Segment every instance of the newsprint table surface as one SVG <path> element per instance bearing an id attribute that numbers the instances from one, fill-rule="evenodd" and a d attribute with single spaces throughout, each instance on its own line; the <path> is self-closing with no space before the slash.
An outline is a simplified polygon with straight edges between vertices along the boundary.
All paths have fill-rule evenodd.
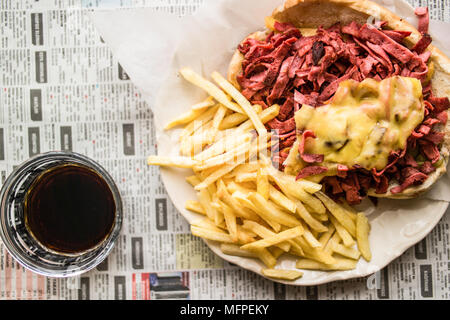
<path id="1" fill-rule="evenodd" d="M 148 299 L 439 299 L 448 299 L 450 295 L 449 281 L 450 213 L 446 214 L 428 236 L 375 275 L 380 285 L 376 286 L 372 278 L 368 277 L 308 287 L 294 287 L 278 284 L 230 264 L 213 254 L 200 239 L 190 235 L 189 225 L 173 206 L 162 184 L 158 168 L 146 166 L 146 156 L 157 152 L 151 111 L 95 29 L 86 13 L 97 8 L 118 8 L 151 7 L 181 15 L 190 14 L 202 4 L 201 0 L 1 0 L 0 6 L 0 177 L 2 184 L 16 165 L 38 153 L 53 150 L 70 150 L 87 155 L 101 163 L 113 175 L 123 197 L 125 219 L 122 232 L 114 249 L 105 261 L 96 268 L 78 277 L 66 279 L 48 278 L 30 272 L 14 261 L 0 241 L 0 299 L 62 299 L 109 299 L 143 300 Z M 450 0 L 408 0 L 414 7 L 429 5 L 432 19 L 450 22 Z M 44 60 L 45 65 L 35 63 Z"/>

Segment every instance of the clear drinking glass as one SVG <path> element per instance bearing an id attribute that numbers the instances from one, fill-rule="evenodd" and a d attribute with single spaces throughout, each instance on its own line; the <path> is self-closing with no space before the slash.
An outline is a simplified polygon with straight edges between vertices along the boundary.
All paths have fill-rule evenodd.
<path id="1" fill-rule="evenodd" d="M 18 166 L 6 180 L 0 192 L 0 236 L 8 252 L 24 267 L 34 272 L 45 276 L 56 277 L 66 277 L 79 275 L 95 267 L 105 259 L 112 249 L 121 229 L 123 217 L 121 197 L 117 187 L 111 176 L 99 164 L 83 155 L 71 152 L 48 152 L 33 157 Z M 111 231 L 106 238 L 94 247 L 82 252 L 68 254 L 53 251 L 40 244 L 31 234 L 25 225 L 24 212 L 24 202 L 27 192 L 35 179 L 42 173 L 54 167 L 66 164 L 81 165 L 93 170 L 106 182 L 110 189 L 114 199 L 116 209 L 114 223 Z"/>

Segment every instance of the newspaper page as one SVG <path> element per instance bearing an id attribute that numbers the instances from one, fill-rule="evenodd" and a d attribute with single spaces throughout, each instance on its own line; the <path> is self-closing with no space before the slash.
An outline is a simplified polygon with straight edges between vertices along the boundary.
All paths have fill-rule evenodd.
<path id="1" fill-rule="evenodd" d="M 450 299 L 450 245 L 450 215 L 448 211 L 428 236 L 382 270 L 368 277 L 307 287 L 288 286 L 267 280 L 256 274 L 230 264 L 212 253 L 201 239 L 191 235 L 188 224 L 172 204 L 161 181 L 158 168 L 146 166 L 146 155 L 157 154 L 152 112 L 133 85 L 125 71 L 115 59 L 89 20 L 87 13 L 98 8 L 119 8 L 150 7 L 182 15 L 192 14 L 204 0 L 1 0 L 0 5 L 0 177 L 2 184 L 16 165 L 36 154 L 53 150 L 69 150 L 84 154 L 96 160 L 108 170 L 117 183 L 123 198 L 125 220 L 121 234 L 112 252 L 104 262 L 94 269 L 78 277 L 63 279 L 44 277 L 26 270 L 10 256 L 0 241 L 0 299 L 122 299 L 133 300 L 156 299 Z M 450 0 L 407 0 L 414 6 L 429 6 L 432 19 L 450 22 Z"/>

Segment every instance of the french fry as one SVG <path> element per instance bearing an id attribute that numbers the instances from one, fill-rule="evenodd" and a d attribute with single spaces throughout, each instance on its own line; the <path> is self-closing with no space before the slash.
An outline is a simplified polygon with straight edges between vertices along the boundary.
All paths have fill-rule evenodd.
<path id="1" fill-rule="evenodd" d="M 265 200 L 261 195 L 255 192 L 249 195 L 249 198 L 255 205 L 259 210 L 257 213 L 259 214 L 263 211 L 263 214 L 266 219 L 265 220 L 269 219 L 278 223 L 289 227 L 293 227 L 301 225 L 300 221 L 299 221 L 292 215 L 287 213 L 280 210 L 270 201 Z"/>
<path id="2" fill-rule="evenodd" d="M 343 242 L 346 247 L 350 247 L 354 245 L 355 243 L 354 239 L 352 237 L 349 233 L 342 225 L 334 216 L 330 215 L 330 220 L 335 227 L 337 232 L 341 238 Z"/>
<path id="3" fill-rule="evenodd" d="M 310 229 L 311 234 L 317 239 L 319 236 L 319 232 L 315 231 L 317 230 Z"/>
<path id="4" fill-rule="evenodd" d="M 283 208 L 290 212 L 295 213 L 296 211 L 296 203 L 287 197 L 281 192 L 271 185 L 269 183 L 269 199 L 271 200 L 278 205 Z"/>
<path id="5" fill-rule="evenodd" d="M 353 259 L 358 260 L 361 255 L 361 253 L 357 250 L 356 249 L 347 247 L 337 243 L 334 243 L 332 246 L 334 252 L 346 257 Z"/>
<path id="6" fill-rule="evenodd" d="M 308 204 L 302 203 L 304 207 L 308 210 L 308 212 L 314 215 L 319 215 L 317 212 L 315 212 L 313 208 L 311 208 Z M 322 214 L 319 214 L 322 215 L 326 216 L 326 217 L 328 221 L 328 217 L 326 213 L 326 212 Z"/>
<path id="7" fill-rule="evenodd" d="M 227 234 L 228 233 L 224 230 L 220 228 L 212 221 L 208 218 L 201 218 L 193 221 L 191 225 L 201 228 L 206 229 L 219 233 Z"/>
<path id="8" fill-rule="evenodd" d="M 242 224 L 237 225 L 239 226 L 238 229 L 247 234 L 251 237 L 255 239 L 253 240 L 256 241 L 256 239 L 258 236 L 256 233 L 251 230 L 244 228 Z M 240 221 L 242 221 L 241 219 Z M 260 220 L 259 222 L 261 222 Z"/>
<path id="9" fill-rule="evenodd" d="M 267 136 L 267 130 L 261 120 L 258 116 L 257 113 L 249 101 L 229 82 L 218 72 L 213 72 L 211 76 L 216 83 L 226 92 L 239 104 L 242 109 L 248 116 L 260 136 Z"/>
<path id="10" fill-rule="evenodd" d="M 313 248 L 316 250 L 310 251 L 306 251 L 304 248 L 305 252 L 304 258 L 305 257 L 314 260 L 321 263 L 328 264 L 326 265 L 332 264 L 336 262 L 336 258 L 331 255 L 331 253 L 325 251 L 324 249 L 320 248 Z"/>
<path id="11" fill-rule="evenodd" d="M 188 183 L 190 184 L 194 187 L 201 182 L 201 181 L 198 176 L 194 175 L 190 175 L 192 176 L 189 176 L 185 178 Z"/>
<path id="12" fill-rule="evenodd" d="M 188 81 L 204 90 L 215 99 L 223 105 L 232 110 L 239 113 L 244 113 L 241 107 L 230 100 L 224 92 L 211 82 L 206 79 L 193 71 L 192 69 L 188 68 L 182 68 L 179 73 Z"/>
<path id="13" fill-rule="evenodd" d="M 318 232 L 324 232 L 328 230 L 328 228 L 324 226 L 321 222 L 315 219 L 306 209 L 300 201 L 295 201 L 296 209 L 297 214 L 314 230 Z"/>
<path id="14" fill-rule="evenodd" d="M 252 141 L 247 141 L 242 144 L 234 149 L 232 149 L 220 155 L 215 156 L 203 161 L 199 164 L 194 167 L 195 170 L 203 170 L 208 168 L 217 166 L 225 164 L 233 164 L 234 161 L 237 161 L 237 158 L 241 157 L 245 157 L 245 155 L 250 147 Z"/>
<path id="15" fill-rule="evenodd" d="M 369 262 L 372 257 L 372 255 L 369 243 L 369 237 L 370 227 L 369 222 L 366 216 L 362 213 L 358 213 L 356 219 L 356 236 L 358 248 L 362 255 L 365 260 Z"/>
<path id="16" fill-rule="evenodd" d="M 160 156 L 152 155 L 147 158 L 147 164 L 150 165 L 166 166 L 182 168 L 191 168 L 198 164 L 198 162 L 192 159 L 187 157 L 173 156 L 169 157 L 165 156 Z"/>
<path id="17" fill-rule="evenodd" d="M 256 191 L 256 186 L 254 182 L 240 182 L 242 183 L 237 183 L 235 184 L 239 186 L 238 187 L 246 190 L 250 190 L 250 192 Z"/>
<path id="18" fill-rule="evenodd" d="M 236 216 L 231 208 L 227 205 L 219 200 L 218 200 L 221 207 L 225 222 L 230 235 L 234 242 L 238 242 L 238 232 L 237 227 Z"/>
<path id="19" fill-rule="evenodd" d="M 216 130 L 215 131 L 215 135 L 211 142 L 207 147 L 202 150 L 203 151 L 208 148 L 215 143 L 223 139 L 227 136 L 228 132 L 228 128 L 227 130 L 221 130 L 220 128 Z M 211 120 L 211 126 L 213 129 L 213 123 Z"/>
<path id="20" fill-rule="evenodd" d="M 214 100 L 213 100 L 209 98 L 204 101 L 192 106 L 190 110 L 182 114 L 173 120 L 168 123 L 163 129 L 168 130 L 176 126 L 186 124 L 196 119 L 197 118 L 210 107 L 214 105 L 215 104 Z"/>
<path id="21" fill-rule="evenodd" d="M 301 186 L 302 186 L 305 191 L 311 194 L 314 194 L 322 189 L 322 185 L 318 183 L 307 180 L 301 179 L 299 180 L 297 180 Z M 294 178 L 293 176 L 292 178 Z"/>
<path id="22" fill-rule="evenodd" d="M 211 95 L 204 100 L 203 101 L 193 105 L 191 108 L 192 110 L 207 109 L 208 109 L 208 107 L 214 106 L 216 103 L 213 97 Z"/>
<path id="23" fill-rule="evenodd" d="M 357 261 L 352 259 L 339 258 L 335 258 L 336 262 L 329 264 L 322 263 L 314 260 L 308 259 L 301 259 L 297 260 L 296 264 L 296 268 L 300 269 L 317 270 L 331 271 L 336 270 L 350 270 L 356 268 Z"/>
<path id="24" fill-rule="evenodd" d="M 207 189 L 210 194 L 212 201 L 217 201 L 219 199 L 217 195 L 217 188 L 216 183 L 211 183 L 207 188 Z M 195 190 L 195 187 L 194 188 Z"/>
<path id="25" fill-rule="evenodd" d="M 352 220 L 356 223 L 357 214 L 356 210 L 352 207 L 345 201 L 345 200 L 341 202 L 344 209 L 346 209 L 346 212 Z"/>
<path id="26" fill-rule="evenodd" d="M 322 203 L 314 196 L 301 189 L 296 188 L 298 189 L 289 189 L 288 193 L 290 193 L 296 198 L 300 200 L 304 203 L 311 207 L 314 212 L 316 212 L 320 214 L 322 214 L 326 212 L 326 210 Z M 291 186 L 295 188 L 295 184 Z"/>
<path id="27" fill-rule="evenodd" d="M 259 169 L 260 165 L 257 161 L 252 161 L 254 162 L 244 163 L 235 168 L 232 173 L 234 177 L 242 173 L 251 173 L 255 172 Z"/>
<path id="28" fill-rule="evenodd" d="M 191 233 L 196 236 L 206 239 L 225 243 L 232 243 L 234 242 L 230 235 L 228 234 L 215 231 L 213 231 L 210 229 L 199 227 L 192 225 L 191 226 Z"/>
<path id="29" fill-rule="evenodd" d="M 241 182 L 256 181 L 257 179 L 257 172 L 244 172 L 242 173 L 236 174 L 235 180 L 237 181 L 235 182 Z"/>
<path id="30" fill-rule="evenodd" d="M 300 237 L 293 240 L 293 241 L 299 244 L 302 248 L 304 252 L 304 257 L 306 257 L 325 264 L 332 264 L 336 262 L 336 258 L 332 257 L 330 252 L 325 251 L 325 249 L 317 247 L 311 247 L 309 243 L 302 237 Z"/>
<path id="31" fill-rule="evenodd" d="M 257 187 L 257 192 L 263 196 L 266 200 L 269 200 L 270 194 L 270 186 L 267 173 L 263 167 L 260 167 L 257 172 L 257 177 L 256 181 Z"/>
<path id="32" fill-rule="evenodd" d="M 210 147 L 203 151 L 193 156 L 193 158 L 198 161 L 204 161 L 211 158 L 219 155 L 226 151 L 234 149 L 240 145 L 252 139 L 252 133 L 245 133 L 241 135 L 225 135 L 225 137 L 211 145 Z"/>
<path id="33" fill-rule="evenodd" d="M 232 113 L 224 118 L 222 122 L 219 127 L 220 130 L 224 130 L 236 127 L 248 119 L 248 115 L 240 113 Z M 259 105 L 255 105 L 253 106 L 257 114 L 261 113 L 262 109 L 263 108 Z"/>
<path id="34" fill-rule="evenodd" d="M 188 137 L 180 141 L 180 155 L 183 156 L 190 157 L 194 154 L 193 149 L 193 145 L 192 140 L 194 140 L 190 137 Z"/>
<path id="35" fill-rule="evenodd" d="M 263 110 L 258 116 L 262 123 L 266 123 L 274 118 L 279 115 L 280 106 L 276 104 L 273 105 Z M 236 134 L 239 134 L 247 131 L 254 128 L 253 122 L 252 122 L 250 118 L 236 128 Z"/>
<path id="36" fill-rule="evenodd" d="M 215 200 L 210 202 L 212 203 L 210 203 L 212 207 L 219 211 L 223 210 L 222 209 L 221 205 L 219 203 L 220 200 L 216 199 L 213 199 Z"/>
<path id="37" fill-rule="evenodd" d="M 258 256 L 256 253 L 248 250 L 242 250 L 239 245 L 232 244 L 228 243 L 221 243 L 220 248 L 223 253 L 229 255 L 244 257 L 253 258 L 257 258 Z"/>
<path id="38" fill-rule="evenodd" d="M 224 118 L 219 127 L 220 130 L 224 130 L 228 129 L 233 128 L 240 124 L 248 119 L 248 115 L 241 113 L 232 113 Z"/>
<path id="39" fill-rule="evenodd" d="M 322 185 L 317 183 L 302 179 L 296 180 L 294 176 L 285 174 L 279 171 L 272 166 L 268 166 L 268 158 L 263 161 L 266 162 L 268 172 L 274 180 L 278 179 L 286 184 L 291 188 L 299 188 L 309 193 L 309 194 L 313 194 L 322 189 Z"/>
<path id="40" fill-rule="evenodd" d="M 223 181 L 219 179 L 218 184 L 217 193 L 218 197 L 235 211 L 237 215 L 243 218 L 251 220 L 257 220 L 258 216 L 254 213 L 252 211 L 246 210 L 245 211 L 246 208 L 241 205 L 238 201 L 229 194 L 227 189 Z"/>
<path id="41" fill-rule="evenodd" d="M 356 237 L 356 228 L 355 224 L 351 218 L 350 219 L 346 211 L 346 210 L 323 193 L 319 191 L 315 194 L 324 204 L 327 208 L 340 224 L 354 237 Z"/>
<path id="42" fill-rule="evenodd" d="M 276 264 L 277 260 L 276 259 L 270 252 L 267 248 L 263 248 L 253 251 L 264 264 L 269 268 L 273 268 Z"/>
<path id="43" fill-rule="evenodd" d="M 212 173 L 207 177 L 199 184 L 194 187 L 195 190 L 201 190 L 208 187 L 211 184 L 215 182 L 223 176 L 235 168 L 238 164 L 226 164 L 228 165 L 224 165 L 220 166 Z"/>
<path id="44" fill-rule="evenodd" d="M 361 253 L 357 250 L 353 248 L 340 244 L 340 243 L 342 239 L 337 231 L 331 238 L 327 244 L 325 250 L 331 253 L 336 253 L 341 255 L 342 256 L 357 260 L 358 260 L 361 255 Z"/>
<path id="45" fill-rule="evenodd" d="M 212 199 L 207 189 L 203 189 L 196 193 L 200 203 L 204 209 L 207 217 L 211 220 L 213 221 L 215 218 L 217 209 L 215 209 L 212 205 Z"/>
<path id="46" fill-rule="evenodd" d="M 210 168 L 203 170 L 199 171 L 194 168 L 196 167 L 192 168 L 192 169 L 194 173 L 198 178 L 200 181 L 200 183 L 207 177 L 213 173 L 216 169 L 217 168 Z"/>
<path id="47" fill-rule="evenodd" d="M 278 174 L 274 174 L 272 170 L 268 170 L 270 176 L 283 192 L 285 194 L 295 198 L 305 203 L 311 207 L 316 212 L 321 213 L 325 213 L 326 209 L 320 201 L 320 200 L 316 198 L 312 195 L 303 190 L 301 185 L 295 181 L 287 178 L 288 177 L 283 177 Z"/>
<path id="48" fill-rule="evenodd" d="M 244 206 L 254 211 L 254 210 L 258 210 L 257 209 L 253 203 L 248 199 L 248 194 L 243 192 L 239 190 L 235 190 L 231 195 L 231 197 L 235 199 Z"/>
<path id="49" fill-rule="evenodd" d="M 291 246 L 289 253 L 293 255 L 304 257 L 305 255 L 305 254 L 302 248 L 298 243 L 293 240 L 288 241 L 288 242 Z"/>
<path id="50" fill-rule="evenodd" d="M 269 251 L 275 259 L 278 259 L 285 251 L 283 250 L 278 247 L 274 246 L 275 247 L 269 247 L 268 249 Z"/>
<path id="51" fill-rule="evenodd" d="M 263 220 L 276 232 L 280 231 L 281 229 L 281 225 L 277 222 L 270 218 L 272 217 L 265 212 L 267 211 L 261 211 L 248 197 L 249 194 L 245 195 L 245 194 L 239 191 L 233 193 L 234 197 L 239 201 L 241 202 L 243 206 L 250 209 L 258 215 Z M 250 219 L 254 221 L 258 219 Z"/>
<path id="52" fill-rule="evenodd" d="M 241 249 L 244 249 L 248 250 L 264 248 L 272 246 L 291 239 L 301 236 L 305 232 L 301 226 L 298 226 L 293 228 L 283 231 L 274 235 L 242 246 Z"/>
<path id="53" fill-rule="evenodd" d="M 334 232 L 333 234 L 326 244 L 323 249 L 323 251 L 331 255 L 333 252 L 335 242 L 337 244 L 339 244 L 340 243 L 342 239 L 341 238 L 337 232 Z"/>
<path id="54" fill-rule="evenodd" d="M 196 118 L 202 113 L 205 111 L 201 109 L 194 110 L 192 109 L 185 113 L 184 113 L 178 117 L 167 124 L 163 129 L 168 130 L 176 126 L 188 123 Z"/>
<path id="55" fill-rule="evenodd" d="M 265 268 L 267 269 L 261 269 L 261 272 L 264 276 L 277 279 L 286 280 L 291 280 L 289 281 L 295 280 L 303 276 L 303 272 L 301 272 L 297 270 L 275 269 L 269 269 Z"/>
<path id="56" fill-rule="evenodd" d="M 220 229 L 227 230 L 227 225 L 226 227 L 225 221 L 222 221 L 222 222 L 216 225 L 216 226 L 220 228 Z"/>
<path id="57" fill-rule="evenodd" d="M 323 247 L 325 247 L 327 244 L 329 240 L 335 231 L 335 228 L 332 224 L 328 226 L 328 230 L 320 235 L 319 239 L 318 239 L 322 246 Z"/>
<path id="58" fill-rule="evenodd" d="M 256 236 L 257 235 L 252 232 L 243 228 L 242 226 L 238 224 L 237 226 L 237 230 L 239 242 L 240 244 L 244 245 L 255 241 Z"/>
<path id="59" fill-rule="evenodd" d="M 204 130 L 204 129 L 208 123 L 209 124 L 213 118 L 216 112 L 217 112 L 218 106 L 215 106 L 210 108 L 199 116 L 199 117 L 189 123 L 185 126 L 180 134 L 179 139 L 179 141 L 182 141 L 190 136 L 198 130 Z"/>
<path id="60" fill-rule="evenodd" d="M 208 191 L 209 192 L 212 199 L 211 205 L 213 206 L 218 205 L 222 209 L 221 204 L 219 198 L 218 198 L 215 185 L 210 185 Z M 225 222 L 224 221 L 225 219 L 223 211 L 224 210 L 216 209 L 214 213 L 214 217 L 213 222 L 214 220 L 215 225 L 220 225 Z M 228 230 L 229 232 L 230 234 L 230 230 Z"/>
<path id="61" fill-rule="evenodd" d="M 279 232 L 281 229 L 281 224 L 280 224 L 277 222 L 272 220 L 263 213 L 262 213 L 259 211 L 257 211 L 257 214 L 261 217 L 263 221 L 269 225 L 275 232 Z"/>
<path id="62" fill-rule="evenodd" d="M 262 111 L 259 115 L 261 122 L 265 124 L 279 115 L 280 107 L 278 104 L 275 104 L 263 110 Z"/>
<path id="63" fill-rule="evenodd" d="M 226 184 L 227 188 L 228 191 L 232 194 L 237 191 L 239 191 L 239 194 L 243 194 L 245 196 L 251 192 L 257 191 L 256 190 L 253 186 L 249 188 L 245 186 L 242 185 L 242 183 L 237 183 L 234 181 L 232 181 Z"/>
<path id="64" fill-rule="evenodd" d="M 223 176 L 231 171 L 240 164 L 246 161 L 247 157 L 240 157 L 233 162 L 235 163 L 224 165 L 218 168 L 210 175 L 203 180 L 200 184 L 196 185 L 194 189 L 199 190 L 206 187 L 210 184 L 221 178 Z M 248 159 L 252 159 L 259 151 L 268 145 L 252 145 L 248 152 Z"/>
<path id="65" fill-rule="evenodd" d="M 305 207 L 315 219 L 321 222 L 324 222 L 329 221 L 329 217 L 326 213 L 324 214 L 319 214 L 312 211 L 313 210 L 306 206 Z"/>
<path id="66" fill-rule="evenodd" d="M 284 172 L 285 173 L 290 175 L 294 175 L 298 172 L 299 162 L 297 157 L 299 153 L 298 149 L 299 145 L 299 141 L 297 138 L 294 143 L 291 147 L 290 149 L 287 157 L 283 163 L 285 167 Z"/>
<path id="67" fill-rule="evenodd" d="M 227 108 L 225 106 L 221 105 L 220 105 L 212 121 L 212 134 L 213 134 L 210 141 L 213 142 L 219 130 L 220 125 L 224 118 L 227 112 Z"/>
<path id="68" fill-rule="evenodd" d="M 212 127 L 212 123 L 208 123 L 202 130 L 196 130 L 194 134 L 184 139 L 180 143 L 180 152 L 182 155 L 192 157 L 192 156 L 201 152 L 205 146 L 210 144 L 213 142 L 216 132 L 216 130 Z"/>
<path id="69" fill-rule="evenodd" d="M 267 238 L 272 237 L 276 235 L 276 233 L 272 231 L 260 224 L 256 222 L 248 220 L 244 220 L 243 225 L 244 228 L 252 231 L 257 235 L 262 238 Z M 284 251 L 284 252 L 288 252 L 289 251 L 291 246 L 288 242 L 282 242 L 275 245 Z"/>
<path id="70" fill-rule="evenodd" d="M 304 254 L 302 247 L 296 241 L 301 238 L 299 237 L 292 239 L 290 239 L 285 242 L 279 243 L 271 248 L 279 248 L 285 252 L 293 252 L 294 254 L 303 256 Z M 261 225 L 256 224 L 252 221 L 244 220 L 244 227 L 250 228 L 254 228 L 254 230 L 261 238 L 265 238 L 277 235 L 278 230 L 274 232 L 270 230 Z M 286 228 L 283 229 L 286 231 Z"/>
<path id="71" fill-rule="evenodd" d="M 312 248 L 321 248 L 322 246 L 322 245 L 314 236 L 308 228 L 305 228 L 304 234 L 302 235 L 308 243 Z"/>
<path id="72" fill-rule="evenodd" d="M 205 210 L 199 201 L 195 200 L 187 200 L 185 203 L 185 209 L 190 210 L 190 211 L 204 215 L 206 215 L 206 211 Z"/>

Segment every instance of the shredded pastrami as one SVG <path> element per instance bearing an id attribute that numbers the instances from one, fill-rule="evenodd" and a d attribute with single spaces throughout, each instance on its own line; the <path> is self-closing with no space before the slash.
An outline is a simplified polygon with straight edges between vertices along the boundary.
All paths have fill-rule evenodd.
<path id="1" fill-rule="evenodd" d="M 387 29 L 387 23 L 382 21 L 372 25 L 368 24 L 360 25 L 355 22 L 343 26 L 337 24 L 327 29 L 319 27 L 316 34 L 312 36 L 303 36 L 299 29 L 288 23 L 275 22 L 274 29 L 264 40 L 248 39 L 241 43 L 237 49 L 243 54 L 242 68 L 243 72 L 236 77 L 244 96 L 254 104 L 258 104 L 265 108 L 276 103 L 280 105 L 280 111 L 277 117 L 266 124 L 267 129 L 274 131 L 279 142 L 272 154 L 272 161 L 281 170 L 291 148 L 296 139 L 296 130 L 294 114 L 304 104 L 315 107 L 327 104 L 338 88 L 340 82 L 350 79 L 361 81 L 367 78 L 380 80 L 397 75 L 416 78 L 422 81 L 425 104 L 425 116 L 423 121 L 414 131 L 408 139 L 407 148 L 391 152 L 387 166 L 381 171 L 374 170 L 370 171 L 358 166 L 350 168 L 340 165 L 336 176 L 327 176 L 322 181 L 326 192 L 336 198 L 345 197 L 350 204 L 358 204 L 372 187 L 380 194 L 386 193 L 389 188 L 389 181 L 396 180 L 399 185 L 389 190 L 394 194 L 401 192 L 410 186 L 423 183 L 431 173 L 435 171 L 435 166 L 440 160 L 439 148 L 444 138 L 444 133 L 438 131 L 436 126 L 447 123 L 447 110 L 450 106 L 449 98 L 433 96 L 429 79 L 427 63 L 431 55 L 430 51 L 426 51 L 432 40 L 428 33 L 429 15 L 427 8 L 418 8 L 415 12 L 419 20 L 418 30 L 423 37 L 410 49 L 403 41 L 412 33 L 408 31 Z M 311 165 L 298 172 L 297 179 L 325 172 L 326 168 L 319 165 L 323 160 L 323 155 L 307 154 L 303 151 L 306 138 L 314 137 L 314 132 L 304 131 L 299 145 L 300 158 Z"/>

